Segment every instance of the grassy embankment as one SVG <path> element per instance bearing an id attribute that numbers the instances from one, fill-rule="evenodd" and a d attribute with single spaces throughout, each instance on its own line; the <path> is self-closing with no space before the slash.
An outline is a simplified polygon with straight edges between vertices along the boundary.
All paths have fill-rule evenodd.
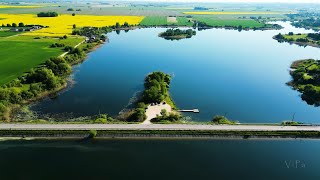
<path id="1" fill-rule="evenodd" d="M 40 137 L 64 138 L 62 137 L 84 138 L 90 136 L 94 131 L 95 137 L 100 138 L 134 138 L 143 137 L 141 138 L 149 137 L 162 138 L 160 137 L 185 138 L 189 137 L 198 138 L 234 138 L 236 137 L 245 139 L 254 138 L 320 138 L 320 132 L 312 131 L 273 131 L 227 131 L 191 130 L 89 130 L 91 131 L 85 130 L 0 130 L 0 137 L 37 137 L 42 138 Z"/>

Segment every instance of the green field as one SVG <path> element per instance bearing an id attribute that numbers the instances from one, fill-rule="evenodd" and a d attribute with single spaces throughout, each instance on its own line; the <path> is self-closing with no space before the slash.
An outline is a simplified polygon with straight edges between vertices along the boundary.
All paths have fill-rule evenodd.
<path id="1" fill-rule="evenodd" d="M 62 48 L 50 48 L 51 44 L 56 42 L 66 44 L 64 45 L 74 46 L 79 43 L 84 39 L 82 38 L 70 38 L 61 40 L 56 38 L 49 38 L 35 39 L 31 36 L 17 36 L 13 37 L 0 38 L 0 48 L 2 51 L 0 55 L 0 86 L 13 80 L 22 75 L 26 72 L 44 62 L 50 58 L 50 57 L 57 56 L 63 53 Z"/>
<path id="2" fill-rule="evenodd" d="M 307 34 L 303 34 L 299 35 L 296 34 L 292 35 L 284 35 L 284 38 L 287 39 L 291 39 L 296 40 L 300 38 L 306 38 L 307 36 Z"/>
<path id="3" fill-rule="evenodd" d="M 18 32 L 6 31 L 0 31 L 0 37 L 7 37 L 12 36 L 18 34 L 22 33 L 20 32 Z"/>
<path id="4" fill-rule="evenodd" d="M 184 17 L 177 17 L 177 19 L 178 23 L 176 23 L 177 25 L 182 26 L 192 26 L 193 24 L 192 20 L 191 22 L 190 23 L 188 18 Z M 193 19 L 190 19 L 191 20 Z"/>
<path id="5" fill-rule="evenodd" d="M 217 27 L 231 26 L 236 27 L 241 25 L 242 27 L 247 28 L 245 27 L 251 28 L 255 28 L 253 27 L 259 28 L 264 26 L 264 24 L 254 20 L 248 19 L 218 19 L 213 16 L 195 16 L 194 19 L 198 21 L 203 22 L 210 26 L 219 26 Z"/>
<path id="6" fill-rule="evenodd" d="M 155 26 L 166 25 L 168 24 L 167 19 L 167 17 L 165 16 L 147 16 L 149 17 L 145 17 L 140 23 L 140 25 L 149 26 Z"/>
<path id="7" fill-rule="evenodd" d="M 147 26 L 156 26 L 169 25 L 186 26 L 191 26 L 194 24 L 191 22 L 189 22 L 189 19 L 185 17 L 177 17 L 177 22 L 173 23 L 172 22 L 168 22 L 167 19 L 169 17 L 163 16 L 147 16 L 141 21 L 140 25 Z"/>

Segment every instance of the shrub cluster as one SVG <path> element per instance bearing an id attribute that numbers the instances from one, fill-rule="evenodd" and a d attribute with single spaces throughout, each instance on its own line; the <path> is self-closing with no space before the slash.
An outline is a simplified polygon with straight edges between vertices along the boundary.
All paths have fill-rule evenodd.
<path id="1" fill-rule="evenodd" d="M 58 15 L 58 13 L 56 12 L 52 12 L 48 11 L 50 12 L 41 12 L 37 14 L 37 17 L 57 17 Z"/>

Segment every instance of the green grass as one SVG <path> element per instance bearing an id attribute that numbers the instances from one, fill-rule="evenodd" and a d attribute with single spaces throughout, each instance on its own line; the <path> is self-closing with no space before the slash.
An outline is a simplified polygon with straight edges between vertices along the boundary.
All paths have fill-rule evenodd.
<path id="1" fill-rule="evenodd" d="M 168 24 L 167 19 L 167 17 L 165 16 L 148 16 L 144 18 L 140 23 L 140 25 L 149 26 L 155 26 L 166 25 Z"/>
<path id="2" fill-rule="evenodd" d="M 167 17 L 165 16 L 147 16 L 141 21 L 140 25 L 149 26 L 156 26 L 169 25 L 186 26 L 191 26 L 194 24 L 191 22 L 189 22 L 189 19 L 185 17 L 177 17 L 177 22 L 175 23 L 171 23 L 167 21 Z"/>
<path id="3" fill-rule="evenodd" d="M 177 19 L 178 23 L 176 23 L 177 25 L 182 26 L 192 26 L 193 24 L 192 20 L 190 23 L 189 20 L 189 19 L 185 17 L 177 17 Z"/>
<path id="4" fill-rule="evenodd" d="M 20 76 L 29 71 L 33 68 L 43 63 L 51 57 L 58 56 L 63 53 L 62 48 L 50 48 L 49 46 L 53 43 L 57 42 L 65 44 L 65 45 L 74 46 L 83 40 L 83 38 L 70 38 L 62 40 L 55 38 L 49 38 L 35 39 L 31 36 L 16 36 L 14 37 L 0 38 L 0 48 L 2 51 L 0 55 L 0 86 L 13 80 Z"/>
<path id="5" fill-rule="evenodd" d="M 22 33 L 20 32 L 18 32 L 6 31 L 0 31 L 0 37 L 7 37 L 12 36 L 18 34 Z"/>
<path id="6" fill-rule="evenodd" d="M 299 35 L 295 34 L 296 35 L 284 35 L 284 38 L 287 39 L 291 39 L 296 40 L 302 38 L 306 38 L 307 36 L 307 34 L 303 34 Z"/>
<path id="7" fill-rule="evenodd" d="M 253 27 L 259 28 L 264 26 L 264 24 L 254 20 L 248 19 L 218 19 L 213 16 L 195 16 L 194 19 L 198 20 L 198 21 L 206 23 L 207 25 L 220 27 L 231 26 L 236 27 L 241 25 L 244 28 L 248 27 L 249 28 L 255 28 Z"/>

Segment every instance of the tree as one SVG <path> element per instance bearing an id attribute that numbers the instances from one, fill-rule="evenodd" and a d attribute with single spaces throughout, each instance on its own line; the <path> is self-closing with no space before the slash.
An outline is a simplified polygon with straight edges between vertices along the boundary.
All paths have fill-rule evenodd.
<path id="1" fill-rule="evenodd" d="M 121 27 L 119 22 L 116 22 L 116 26 L 114 27 L 119 28 Z"/>
<path id="2" fill-rule="evenodd" d="M 289 32 L 288 34 L 289 36 L 293 36 L 295 34 L 293 32 Z"/>
<path id="3" fill-rule="evenodd" d="M 7 101 L 9 98 L 10 94 L 8 90 L 6 89 L 4 89 L 0 88 L 0 101 Z"/>
<path id="4" fill-rule="evenodd" d="M 16 23 L 12 23 L 12 27 L 17 27 L 17 24 Z"/>
<path id="5" fill-rule="evenodd" d="M 73 24 L 73 29 L 77 28 L 76 27 L 76 24 Z"/>
<path id="6" fill-rule="evenodd" d="M 26 77 L 27 84 L 28 83 L 36 83 L 40 82 L 44 84 L 46 89 L 50 90 L 55 88 L 57 87 L 59 83 L 57 77 L 56 78 L 52 70 L 47 68 L 41 68 L 34 71 L 31 71 Z"/>
<path id="7" fill-rule="evenodd" d="M 7 24 L 7 27 L 11 27 L 11 24 Z"/>
<path id="8" fill-rule="evenodd" d="M 140 108 L 136 108 L 134 112 L 129 119 L 132 121 L 134 121 L 143 122 L 147 117 L 145 113 L 145 109 Z"/>
<path id="9" fill-rule="evenodd" d="M 77 14 L 73 13 L 72 12 L 72 16 L 75 16 Z"/>
<path id="10" fill-rule="evenodd" d="M 24 23 L 20 22 L 18 26 L 20 27 L 24 27 L 25 26 Z"/>
<path id="11" fill-rule="evenodd" d="M 123 26 L 125 27 L 129 27 L 129 26 L 128 22 L 125 22 Z"/>
<path id="12" fill-rule="evenodd" d="M 0 102 L 0 113 L 4 113 L 6 110 L 6 106 L 4 105 Z"/>

